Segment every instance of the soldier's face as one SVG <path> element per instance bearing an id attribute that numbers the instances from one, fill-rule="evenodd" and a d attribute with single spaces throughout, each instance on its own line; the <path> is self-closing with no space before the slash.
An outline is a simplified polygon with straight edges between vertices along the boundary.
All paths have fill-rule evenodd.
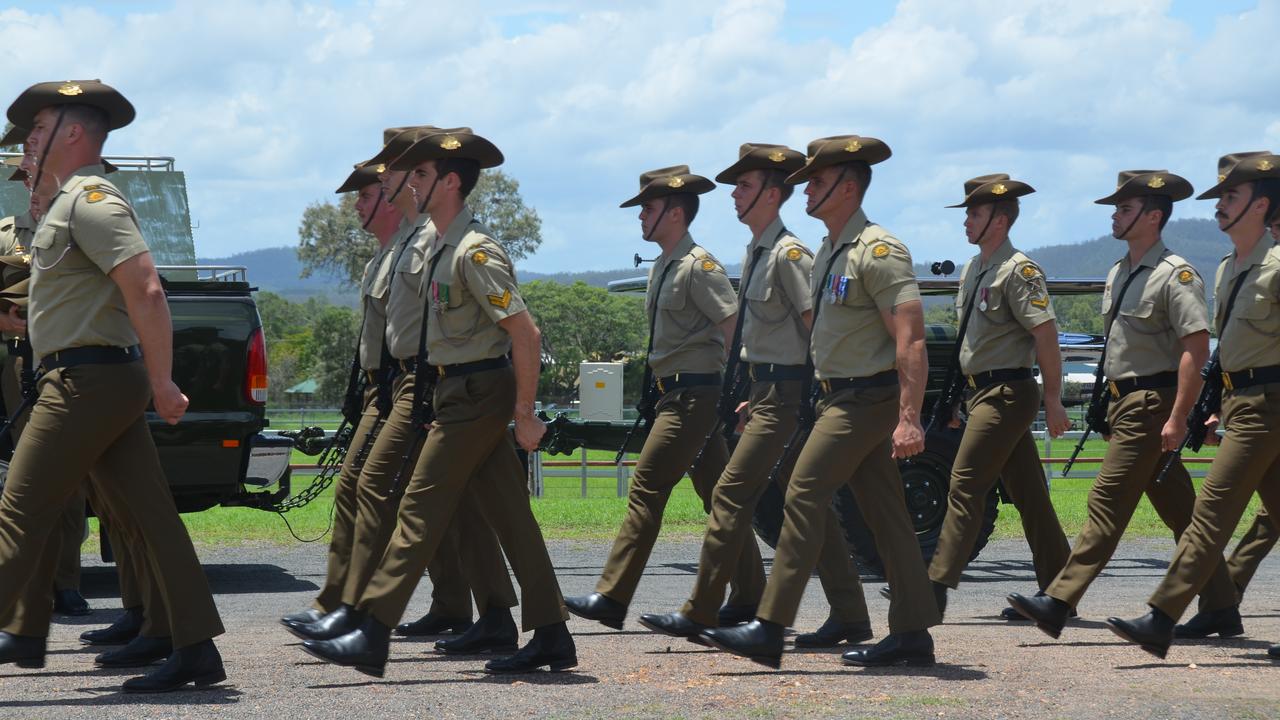
<path id="1" fill-rule="evenodd" d="M 821 218 L 832 212 L 834 208 L 838 208 L 845 202 L 844 192 L 839 188 L 827 195 L 838 179 L 841 185 L 847 185 L 853 182 L 846 177 L 842 179 L 840 170 L 835 167 L 826 167 L 811 176 L 805 188 L 806 202 L 806 212 L 812 216 Z"/>
<path id="2" fill-rule="evenodd" d="M 438 193 L 439 187 L 432 188 L 437 185 L 437 170 L 434 161 L 425 161 L 414 168 L 409 174 L 408 186 L 414 196 L 416 204 L 421 207 L 424 202 L 430 203 Z M 431 197 L 428 197 L 427 193 L 431 193 Z"/>
<path id="3" fill-rule="evenodd" d="M 1272 237 L 1276 242 L 1280 242 L 1280 220 L 1278 220 L 1271 225 L 1270 230 Z"/>
<path id="4" fill-rule="evenodd" d="M 1142 212 L 1143 203 L 1134 197 L 1116 205 L 1112 215 L 1112 235 L 1117 239 L 1124 239 L 1123 234 L 1134 225 L 1135 218 Z"/>
<path id="5" fill-rule="evenodd" d="M 731 196 L 734 201 L 735 212 L 740 219 L 746 220 L 743 214 L 750 206 L 753 211 L 762 204 L 756 201 L 760 195 L 763 179 L 763 173 L 757 170 L 744 173 L 738 178 Z M 751 207 L 754 202 L 756 207 Z"/>
<path id="6" fill-rule="evenodd" d="M 648 238 L 652 238 L 654 229 L 662 215 L 665 220 L 665 216 L 662 211 L 665 206 L 665 199 L 648 200 L 642 203 L 640 207 L 639 219 L 641 223 L 643 237 Z"/>
<path id="7" fill-rule="evenodd" d="M 367 225 L 381 200 L 383 192 L 378 184 L 369 184 L 360 189 L 358 193 L 355 205 L 356 210 L 362 225 Z"/>
<path id="8" fill-rule="evenodd" d="M 968 243 L 976 245 L 980 243 L 983 235 L 989 227 L 989 223 L 994 207 L 991 203 L 984 203 L 979 205 L 967 207 L 964 227 Z"/>
<path id="9" fill-rule="evenodd" d="M 401 184 L 405 176 L 405 171 L 396 171 L 388 170 L 378 175 L 379 181 L 386 197 L 389 200 L 394 199 L 394 195 L 397 190 L 401 188 Z"/>
<path id="10" fill-rule="evenodd" d="M 1249 183 L 1232 187 L 1224 191 L 1215 206 L 1216 210 L 1215 217 L 1221 230 L 1231 224 L 1244 213 L 1248 211 L 1252 196 Z"/>
<path id="11" fill-rule="evenodd" d="M 53 107 L 41 109 L 35 116 L 32 129 L 26 140 L 24 152 L 36 158 L 45 152 L 44 148 L 54 141 L 52 134 L 57 121 L 57 112 Z"/>

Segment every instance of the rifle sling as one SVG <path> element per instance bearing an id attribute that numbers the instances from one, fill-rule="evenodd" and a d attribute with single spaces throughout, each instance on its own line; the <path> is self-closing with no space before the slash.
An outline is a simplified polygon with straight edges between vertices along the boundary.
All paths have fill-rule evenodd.
<path id="1" fill-rule="evenodd" d="M 736 369 L 740 362 L 741 347 L 747 300 L 746 293 L 754 276 L 754 272 L 765 248 L 764 245 L 754 248 L 748 269 L 741 282 L 739 292 L 739 301 L 734 333 L 731 341 L 729 353 L 727 359 L 726 371 L 721 390 L 721 397 L 725 398 L 735 392 Z M 728 398 L 731 403 L 735 398 Z"/>

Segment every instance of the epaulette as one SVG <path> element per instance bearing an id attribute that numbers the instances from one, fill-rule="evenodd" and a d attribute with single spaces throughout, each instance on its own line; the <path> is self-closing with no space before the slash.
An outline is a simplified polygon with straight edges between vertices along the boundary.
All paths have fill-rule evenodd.
<path id="1" fill-rule="evenodd" d="M 696 245 L 689 252 L 688 257 L 692 257 L 694 265 L 707 272 L 712 272 L 717 270 L 724 272 L 723 268 L 710 252 L 700 246 Z"/>

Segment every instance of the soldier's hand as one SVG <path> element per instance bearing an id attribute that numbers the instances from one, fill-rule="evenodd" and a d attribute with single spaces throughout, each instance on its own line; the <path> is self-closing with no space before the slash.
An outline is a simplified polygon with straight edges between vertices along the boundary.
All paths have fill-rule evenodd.
<path id="1" fill-rule="evenodd" d="M 1070 428 L 1071 422 L 1067 415 L 1065 408 L 1060 401 L 1050 398 L 1045 401 L 1046 421 L 1046 427 L 1051 437 L 1056 438 L 1060 437 Z"/>
<path id="2" fill-rule="evenodd" d="M 1220 440 L 1216 431 L 1219 424 L 1219 417 L 1216 413 L 1211 415 L 1205 422 L 1206 432 L 1204 444 L 1211 446 L 1219 446 Z"/>
<path id="3" fill-rule="evenodd" d="M 736 431 L 740 433 L 744 431 L 746 425 L 750 417 L 750 413 L 748 411 L 749 403 L 744 401 L 739 404 L 735 411 L 738 417 Z"/>
<path id="4" fill-rule="evenodd" d="M 189 404 L 189 400 L 171 380 L 153 387 L 153 401 L 156 412 L 167 423 L 171 425 L 177 424 L 185 412 Z"/>
<path id="5" fill-rule="evenodd" d="M 536 450 L 541 439 L 547 430 L 546 425 L 533 414 L 517 415 L 515 419 L 515 437 L 518 445 L 525 450 L 531 452 Z"/>
<path id="6" fill-rule="evenodd" d="M 1161 447 L 1163 452 L 1173 452 L 1181 445 L 1187 433 L 1186 422 L 1185 417 L 1179 418 L 1171 415 L 1163 426 L 1161 432 Z"/>
<path id="7" fill-rule="evenodd" d="M 892 436 L 893 447 L 892 458 L 904 459 L 918 454 L 924 450 L 924 436 L 923 427 L 917 418 L 901 418 Z"/>

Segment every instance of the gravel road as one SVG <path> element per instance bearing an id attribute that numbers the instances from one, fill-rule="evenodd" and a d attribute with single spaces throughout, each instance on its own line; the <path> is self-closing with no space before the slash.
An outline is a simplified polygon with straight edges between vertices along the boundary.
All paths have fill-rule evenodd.
<path id="1" fill-rule="evenodd" d="M 1034 580 L 1023 541 L 994 542 L 969 569 L 960 591 L 952 594 L 946 624 L 934 631 L 939 664 L 931 669 L 858 669 L 843 667 L 837 650 L 788 653 L 781 671 L 771 671 L 735 657 L 650 633 L 631 621 L 621 633 L 577 619 L 571 621 L 581 662 L 576 672 L 505 677 L 483 675 L 483 658 L 456 659 L 433 654 L 429 642 L 396 641 L 386 679 L 378 680 L 312 660 L 277 622 L 277 617 L 307 605 L 323 576 L 322 545 L 209 548 L 200 552 L 229 632 L 218 641 L 231 679 L 210 690 L 141 698 L 118 694 L 119 683 L 136 672 L 93 669 L 93 652 L 76 641 L 79 632 L 108 622 L 119 609 L 113 570 L 94 564 L 86 568 L 84 586 L 95 612 L 88 618 L 61 619 L 52 627 L 47 668 L 38 672 L 0 665 L 0 718 L 84 718 L 526 718 L 863 717 L 886 718 L 1115 718 L 1280 717 L 1280 666 L 1265 657 L 1270 641 L 1280 641 L 1276 562 L 1264 563 L 1243 606 L 1247 636 L 1227 641 L 1182 643 L 1163 662 L 1119 641 L 1100 622 L 1108 615 L 1140 615 L 1172 551 L 1170 541 L 1129 541 L 1081 605 L 1081 616 L 1054 642 L 1027 624 L 1010 625 L 997 617 L 1006 593 L 1034 591 Z M 696 568 L 696 540 L 662 541 L 656 548 L 631 613 L 677 610 L 689 591 Z M 606 543 L 556 542 L 551 552 L 566 595 L 592 591 L 607 549 Z M 805 631 L 824 620 L 827 607 L 814 579 L 797 623 Z M 882 636 L 887 602 L 878 595 L 879 582 L 866 583 L 874 628 Z M 414 618 L 426 608 L 426 580 L 409 611 Z"/>

